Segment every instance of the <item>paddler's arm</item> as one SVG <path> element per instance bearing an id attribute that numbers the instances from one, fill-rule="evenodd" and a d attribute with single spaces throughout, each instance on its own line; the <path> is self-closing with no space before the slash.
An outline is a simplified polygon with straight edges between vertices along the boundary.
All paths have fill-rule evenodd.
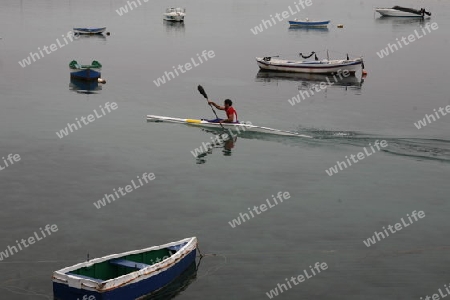
<path id="1" fill-rule="evenodd" d="M 222 106 L 217 105 L 215 102 L 208 100 L 208 104 L 211 105 L 212 105 L 218 109 L 220 110 L 224 110 L 226 109 Z"/>

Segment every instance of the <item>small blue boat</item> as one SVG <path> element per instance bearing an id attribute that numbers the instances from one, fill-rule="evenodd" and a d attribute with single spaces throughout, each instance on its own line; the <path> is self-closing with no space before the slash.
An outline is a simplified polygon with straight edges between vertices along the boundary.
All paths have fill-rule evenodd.
<path id="1" fill-rule="evenodd" d="M 71 72 L 71 78 L 76 79 L 90 81 L 96 81 L 101 77 L 101 73 L 92 69 L 83 69 L 77 71 Z"/>
<path id="2" fill-rule="evenodd" d="M 93 61 L 90 65 L 81 65 L 76 61 L 74 60 L 70 62 L 69 66 L 71 70 L 73 70 L 71 73 L 71 78 L 76 79 L 89 81 L 96 80 L 101 77 L 101 73 L 93 69 L 101 69 L 102 65 L 97 61 Z"/>
<path id="3" fill-rule="evenodd" d="M 175 242 L 143 249 L 105 256 L 74 265 L 54 272 L 52 277 L 53 285 L 54 299 L 61 300 L 93 299 L 100 300 L 116 300 L 141 299 L 145 296 L 158 291 L 169 286 L 191 267 L 196 258 L 197 240 L 194 236 Z"/>
<path id="4" fill-rule="evenodd" d="M 102 34 L 106 29 L 106 27 L 102 27 L 100 28 L 73 28 L 74 33 L 77 34 Z"/>
<path id="5" fill-rule="evenodd" d="M 295 19 L 294 21 L 289 21 L 290 26 L 293 27 L 315 27 L 313 28 L 322 27 L 320 28 L 326 27 L 330 22 L 330 20 L 320 21 L 312 21 L 307 18 L 306 20 L 299 20 Z"/>

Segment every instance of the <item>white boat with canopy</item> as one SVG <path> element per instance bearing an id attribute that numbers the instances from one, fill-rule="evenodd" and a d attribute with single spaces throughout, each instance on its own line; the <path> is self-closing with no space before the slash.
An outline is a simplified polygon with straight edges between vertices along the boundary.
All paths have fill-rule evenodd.
<path id="1" fill-rule="evenodd" d="M 186 14 L 186 9 L 184 8 L 167 8 L 165 13 L 163 15 L 164 20 L 168 21 L 179 22 L 183 22 Z"/>
<path id="2" fill-rule="evenodd" d="M 395 6 L 391 8 L 376 8 L 375 11 L 379 13 L 383 16 L 394 17 L 417 17 L 424 18 L 426 14 L 427 16 L 431 16 L 431 13 L 422 8 L 420 10 L 398 6 Z"/>

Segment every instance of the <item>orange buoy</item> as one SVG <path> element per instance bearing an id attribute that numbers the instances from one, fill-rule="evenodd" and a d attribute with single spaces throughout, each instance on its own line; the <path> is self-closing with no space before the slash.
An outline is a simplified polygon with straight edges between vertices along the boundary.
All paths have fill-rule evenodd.
<path id="1" fill-rule="evenodd" d="M 366 78 L 368 73 L 366 72 L 368 71 L 362 70 L 362 79 L 365 79 Z"/>

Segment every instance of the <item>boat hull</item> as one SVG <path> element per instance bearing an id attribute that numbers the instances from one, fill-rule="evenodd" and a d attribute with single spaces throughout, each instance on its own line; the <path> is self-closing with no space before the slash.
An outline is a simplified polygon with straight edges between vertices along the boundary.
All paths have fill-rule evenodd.
<path id="1" fill-rule="evenodd" d="M 325 21 L 289 21 L 290 26 L 293 27 L 302 27 L 319 28 L 323 28 L 327 27 L 330 22 L 329 20 Z"/>
<path id="2" fill-rule="evenodd" d="M 102 86 L 99 85 L 98 81 L 93 80 L 89 81 L 76 79 L 71 78 L 69 86 L 71 88 L 69 89 L 78 93 L 89 94 L 96 92 L 94 91 L 102 90 Z"/>
<path id="3" fill-rule="evenodd" d="M 172 283 L 195 262 L 197 242 L 195 238 L 181 240 L 187 243 L 184 247 L 187 249 L 182 248 L 179 255 L 174 254 L 173 259 L 169 258 L 159 263 L 158 266 L 147 268 L 110 280 L 98 283 L 90 280 L 83 279 L 79 279 L 74 282 L 79 284 L 79 287 L 69 283 L 70 279 L 67 279 L 67 273 L 75 268 L 71 267 L 55 272 L 53 276 L 53 291 L 55 300 L 71 300 L 88 299 L 91 295 L 97 300 L 111 300 L 140 299 L 165 287 Z M 105 257 L 109 260 L 113 257 L 121 257 L 122 254 Z M 101 260 L 104 258 L 95 260 Z"/>
<path id="4" fill-rule="evenodd" d="M 360 58 L 352 60 L 332 61 L 329 63 L 324 63 L 323 61 L 315 62 L 314 61 L 308 62 L 291 61 L 283 60 L 274 60 L 266 61 L 262 58 L 256 58 L 257 63 L 260 69 L 267 70 L 283 72 L 309 73 L 314 74 L 333 74 L 345 71 L 350 72 L 348 73 L 353 74 L 361 68 L 362 63 L 362 59 Z"/>
<path id="5" fill-rule="evenodd" d="M 77 70 L 70 73 L 72 79 L 82 80 L 87 81 L 96 81 L 101 77 L 101 73 L 92 69 L 80 69 L 82 70 Z"/>
<path id="6" fill-rule="evenodd" d="M 73 28 L 74 33 L 79 34 L 87 34 L 85 35 L 94 34 L 99 34 L 103 33 L 106 29 L 106 27 L 102 27 L 104 28 Z"/>
<path id="7" fill-rule="evenodd" d="M 423 15 L 409 12 L 401 11 L 389 8 L 378 8 L 374 10 L 379 13 L 383 16 L 392 17 L 408 17 L 423 18 Z"/>
<path id="8" fill-rule="evenodd" d="M 182 15 L 164 15 L 163 19 L 166 21 L 175 22 L 184 22 L 184 17 L 186 16 Z"/>
<path id="9" fill-rule="evenodd" d="M 147 120 L 154 122 L 165 122 L 186 124 L 198 127 L 200 127 L 221 130 L 222 126 L 226 129 L 232 130 L 236 133 L 251 132 L 279 135 L 290 136 L 294 136 L 308 138 L 312 138 L 311 136 L 299 134 L 295 132 L 279 130 L 271 128 L 252 125 L 248 123 L 224 123 L 220 124 L 198 119 L 185 119 L 168 117 L 151 115 L 147 115 Z"/>

